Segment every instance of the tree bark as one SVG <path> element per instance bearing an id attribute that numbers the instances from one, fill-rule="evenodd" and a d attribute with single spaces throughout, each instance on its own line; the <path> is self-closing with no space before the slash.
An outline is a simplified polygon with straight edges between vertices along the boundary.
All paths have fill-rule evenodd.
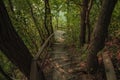
<path id="1" fill-rule="evenodd" d="M 42 28 L 38 25 L 37 21 L 34 15 L 33 9 L 29 1 L 27 0 L 26 1 L 30 9 L 30 13 L 33 20 L 34 24 L 38 31 L 39 35 L 41 39 L 41 46 L 43 44 L 45 40 L 44 40 Z"/>
<path id="2" fill-rule="evenodd" d="M 48 35 L 47 37 L 51 36 L 49 35 L 53 33 L 52 21 L 51 8 L 50 10 L 49 0 L 44 0 L 45 6 L 45 27 L 47 31 Z"/>
<path id="3" fill-rule="evenodd" d="M 32 57 L 29 51 L 25 45 L 22 40 L 17 33 L 13 27 L 13 26 L 10 19 L 4 4 L 2 0 L 0 0 L 0 50 L 7 56 L 9 60 L 13 63 L 22 71 L 25 76 L 29 78 L 30 74 L 30 69 Z"/>
<path id="4" fill-rule="evenodd" d="M 86 21 L 87 32 L 88 36 L 87 34 L 87 43 L 90 43 L 91 35 L 91 30 L 90 19 L 89 15 L 90 17 L 90 12 L 93 4 L 93 0 L 89 0 L 88 8 L 86 14 L 86 19 L 85 23 Z"/>
<path id="5" fill-rule="evenodd" d="M 24 33 L 25 31 L 28 37 L 29 35 L 29 41 L 30 39 L 32 43 L 32 47 L 34 45 L 36 51 L 34 52 L 37 53 L 39 48 L 36 41 L 32 38 L 34 37 L 31 37 L 31 35 L 29 31 L 28 31 L 26 27 L 22 28 L 24 29 Z M 24 17 L 23 22 L 24 20 L 24 25 L 27 26 L 27 23 Z M 31 45 L 30 47 L 32 48 Z"/>
<path id="6" fill-rule="evenodd" d="M 88 52 L 87 65 L 88 63 L 88 69 L 90 73 L 95 73 L 97 70 L 98 65 L 97 54 L 100 50 L 104 48 L 105 42 L 106 36 L 107 38 L 109 23 L 110 25 L 110 21 L 112 14 L 113 11 L 116 3 L 117 3 L 117 0 L 103 0 L 103 2 L 100 12 L 98 19 L 95 25 L 95 28 L 93 32 L 92 40 L 90 44 L 90 46 Z"/>
<path id="7" fill-rule="evenodd" d="M 66 16 L 67 20 L 67 32 L 71 31 L 70 30 L 70 22 L 69 18 L 70 12 L 70 0 L 67 0 L 67 4 L 66 2 L 67 6 L 67 18 Z"/>
<path id="8" fill-rule="evenodd" d="M 59 25 L 59 10 L 58 9 L 56 15 L 57 15 L 56 17 L 56 21 L 57 25 L 56 23 L 56 29 L 58 29 Z"/>
<path id="9" fill-rule="evenodd" d="M 85 44 L 86 40 L 86 21 L 85 23 L 86 19 L 86 15 L 88 7 L 89 0 L 82 0 L 82 8 L 81 17 L 80 30 L 80 46 L 83 46 Z"/>

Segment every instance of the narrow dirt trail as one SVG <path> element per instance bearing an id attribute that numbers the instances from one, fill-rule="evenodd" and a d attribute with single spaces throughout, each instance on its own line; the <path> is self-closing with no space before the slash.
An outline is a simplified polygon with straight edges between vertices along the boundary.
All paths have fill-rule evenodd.
<path id="1" fill-rule="evenodd" d="M 51 52 L 50 51 L 51 57 L 50 56 L 51 61 L 50 63 L 52 66 L 51 70 L 50 68 L 49 78 L 46 80 L 80 80 L 78 79 L 83 80 L 90 80 L 88 77 L 88 75 L 81 74 L 79 70 L 81 69 L 79 68 L 81 68 L 79 64 L 80 63 L 80 59 L 79 61 L 78 57 L 71 55 L 68 51 L 67 47 L 64 43 L 64 33 L 66 32 L 62 31 L 56 31 L 55 34 L 55 38 L 56 42 L 52 45 L 52 49 L 53 48 Z"/>
<path id="2" fill-rule="evenodd" d="M 70 75 L 68 72 L 68 69 L 70 69 L 70 66 L 67 64 L 70 64 L 69 59 L 70 61 L 68 54 L 69 56 L 69 54 L 65 48 L 64 40 L 64 36 L 62 35 L 66 32 L 62 31 L 56 31 L 55 34 L 56 43 L 53 44 L 53 52 L 50 53 L 52 53 L 53 65 L 54 65 L 52 80 L 68 80 L 68 79 Z"/>
<path id="3" fill-rule="evenodd" d="M 56 45 L 55 43 L 53 48 L 54 52 L 53 50 L 52 54 L 53 55 L 52 58 L 54 61 L 53 62 L 54 66 L 53 73 L 53 79 L 51 80 L 69 80 L 67 79 L 69 75 L 68 72 L 69 67 L 70 69 L 69 65 L 66 65 L 70 63 L 70 62 L 66 60 L 69 60 L 68 54 L 66 50 L 64 50 L 64 46 L 65 48 L 64 44 L 60 43 L 56 43 Z"/>

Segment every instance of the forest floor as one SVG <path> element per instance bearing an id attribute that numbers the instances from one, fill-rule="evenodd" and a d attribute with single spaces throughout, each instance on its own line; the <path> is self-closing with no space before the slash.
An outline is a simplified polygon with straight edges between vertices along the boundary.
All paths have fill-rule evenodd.
<path id="1" fill-rule="evenodd" d="M 51 56 L 48 63 L 49 67 L 45 68 L 45 70 L 47 74 L 47 80 L 106 80 L 105 75 L 106 74 L 102 72 L 105 72 L 103 62 L 102 55 L 100 54 L 99 53 L 98 58 L 100 65 L 99 70 L 97 74 L 93 75 L 87 73 L 86 62 L 86 61 L 81 60 L 81 57 L 82 55 L 80 51 L 77 51 L 75 45 L 71 44 L 69 46 L 64 43 L 65 40 L 63 35 L 64 35 L 65 32 L 63 31 L 56 31 L 55 37 L 56 41 L 57 42 L 53 44 L 53 50 L 50 52 Z M 117 77 L 117 80 L 120 80 L 120 41 L 117 39 L 113 39 L 111 40 L 106 42 L 106 45 L 102 52 L 102 53 L 106 53 L 109 54 L 110 59 L 111 59 L 114 66 Z"/>
<path id="2" fill-rule="evenodd" d="M 105 44 L 105 46 L 103 50 L 98 54 L 98 58 L 99 64 L 100 65 L 99 68 L 100 69 L 97 75 L 94 76 L 93 74 L 92 77 L 93 75 L 93 79 L 92 80 L 96 80 L 95 77 L 96 76 L 97 76 L 97 80 L 101 80 L 105 79 L 106 80 L 105 74 L 106 76 L 106 74 L 102 72 L 105 72 L 103 63 L 103 59 L 102 54 L 107 53 L 109 56 L 113 64 L 114 70 L 115 70 L 115 74 L 117 78 L 117 80 L 120 80 L 120 39 L 116 38 L 112 38 L 114 39 L 108 40 Z M 69 45 L 69 51 L 73 57 L 74 59 L 74 56 L 79 57 L 79 60 L 82 60 L 80 59 L 82 55 L 80 55 L 82 51 L 77 51 L 75 45 L 73 44 L 71 45 Z M 86 65 L 86 61 L 79 61 L 79 63 L 76 63 L 81 66 L 78 66 L 84 69 L 85 72 L 86 70 L 85 71 Z M 100 76 L 103 76 L 105 78 L 100 78 Z M 81 70 L 78 70 L 79 74 Z M 86 80 L 90 80 L 92 79 L 84 79 Z M 87 48 L 87 46 L 84 47 Z M 91 77 L 90 75 L 89 77 Z"/>

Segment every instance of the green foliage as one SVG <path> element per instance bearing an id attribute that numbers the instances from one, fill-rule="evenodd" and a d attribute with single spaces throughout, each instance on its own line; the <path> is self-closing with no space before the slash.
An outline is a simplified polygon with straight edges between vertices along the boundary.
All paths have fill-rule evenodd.
<path id="1" fill-rule="evenodd" d="M 120 9 L 119 11 L 120 7 L 120 2 L 119 0 L 114 10 L 111 22 L 110 26 L 109 31 L 110 36 L 114 37 L 118 37 L 119 39 L 120 35 Z"/>
<path id="2" fill-rule="evenodd" d="M 65 14 L 67 21 L 66 27 L 66 31 L 68 36 L 67 35 L 68 40 L 67 38 L 68 42 L 68 43 L 72 43 L 76 41 L 75 45 L 76 44 L 78 44 L 79 38 L 79 34 L 80 30 L 79 32 L 80 28 L 79 29 L 80 25 L 80 8 L 78 5 L 76 8 L 76 4 L 72 2 L 67 3 L 70 4 L 65 7 L 67 7 L 66 10 L 66 14 Z"/>
<path id="3" fill-rule="evenodd" d="M 44 1 L 42 0 L 28 0 L 30 4 L 30 6 L 29 5 L 28 6 L 27 0 L 11 0 L 14 12 L 14 13 L 11 11 L 9 2 L 7 1 L 9 0 L 4 0 L 8 12 L 12 21 L 12 23 L 15 28 L 17 32 L 20 36 L 28 48 L 32 55 L 34 55 L 39 51 L 37 50 L 41 47 L 42 39 L 42 38 L 46 40 L 46 37 L 47 33 L 44 27 L 44 23 L 45 9 Z M 65 36 L 66 40 L 66 44 L 70 44 L 69 45 L 73 44 L 77 46 L 79 45 L 80 26 L 80 22 L 81 6 L 80 7 L 81 3 L 82 0 L 50 0 L 50 6 L 52 15 L 52 20 L 54 30 L 58 29 L 62 30 L 66 32 Z M 111 22 L 110 26 L 109 31 L 110 36 L 115 37 L 120 37 L 120 2 L 119 0 L 114 11 Z M 98 17 L 99 12 L 101 5 L 100 0 L 95 0 L 93 4 L 93 6 L 90 12 L 90 19 L 91 31 L 92 33 L 93 27 L 93 26 Z M 7 73 L 12 74 L 12 68 L 14 67 L 8 59 L 0 52 L 0 64 Z M 86 44 L 80 51 L 82 54 L 81 58 L 84 59 L 85 59 L 87 54 L 86 48 Z M 5 80 L 4 78 L 0 73 L 0 80 Z M 31 5 L 33 12 L 33 14 L 32 16 L 31 11 L 30 7 Z M 116 51 L 116 49 L 114 46 L 112 49 Z M 21 76 L 21 72 L 16 75 Z M 39 31 L 40 30 L 42 37 L 40 36 Z M 34 22 L 33 18 L 34 16 L 35 20 Z M 77 48 L 78 50 L 80 49 L 78 48 Z M 51 15 L 47 15 L 50 16 L 51 16 Z M 49 22 L 48 20 L 47 22 Z M 57 27 L 59 28 L 56 28 Z M 17 71 L 16 72 L 17 74 Z"/>
<path id="4" fill-rule="evenodd" d="M 2 68 L 6 73 L 6 74 L 10 75 L 9 76 L 13 74 L 11 74 L 12 70 L 11 70 L 13 66 L 13 65 L 8 59 L 7 57 L 6 59 L 6 55 L 5 57 L 1 51 L 0 52 L 0 65 Z M 0 80 L 6 80 L 6 79 L 0 72 Z"/>
<path id="5" fill-rule="evenodd" d="M 4 76 L 0 73 L 0 80 L 7 80 Z"/>

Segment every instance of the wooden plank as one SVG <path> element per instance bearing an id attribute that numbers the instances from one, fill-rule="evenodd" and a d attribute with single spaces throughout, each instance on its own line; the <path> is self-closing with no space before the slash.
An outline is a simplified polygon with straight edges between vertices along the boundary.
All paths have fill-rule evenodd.
<path id="1" fill-rule="evenodd" d="M 116 76 L 112 62 L 108 54 L 108 52 L 107 54 L 106 52 L 102 54 L 103 58 L 104 65 L 105 69 L 106 75 L 107 80 L 117 80 Z"/>

